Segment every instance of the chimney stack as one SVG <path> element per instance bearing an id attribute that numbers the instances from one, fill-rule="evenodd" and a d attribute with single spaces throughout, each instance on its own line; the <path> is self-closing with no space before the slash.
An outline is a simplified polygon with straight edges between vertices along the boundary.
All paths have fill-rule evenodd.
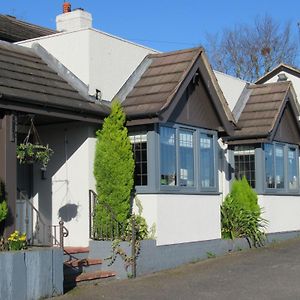
<path id="1" fill-rule="evenodd" d="M 71 12 L 71 3 L 69 2 L 64 2 L 63 5 L 63 13 L 66 13 Z"/>
<path id="2" fill-rule="evenodd" d="M 69 2 L 64 2 L 63 5 L 63 13 L 57 16 L 56 19 L 56 29 L 59 31 L 74 31 L 82 29 L 91 28 L 92 28 L 92 18 L 91 14 L 87 12 L 80 8 L 72 10 L 71 9 L 71 3 Z"/>

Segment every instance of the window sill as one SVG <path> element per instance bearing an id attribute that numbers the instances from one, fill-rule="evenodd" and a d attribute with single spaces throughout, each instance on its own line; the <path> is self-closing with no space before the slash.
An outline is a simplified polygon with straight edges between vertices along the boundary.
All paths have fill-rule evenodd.
<path id="1" fill-rule="evenodd" d="M 191 195 L 219 195 L 223 194 L 218 191 L 214 190 L 215 191 L 209 190 L 205 191 L 201 191 L 194 189 L 185 189 L 178 187 L 174 187 L 174 190 L 173 188 L 163 187 L 159 189 L 151 189 L 150 187 L 144 186 L 136 186 L 135 188 L 137 193 L 140 194 L 172 194 Z"/>

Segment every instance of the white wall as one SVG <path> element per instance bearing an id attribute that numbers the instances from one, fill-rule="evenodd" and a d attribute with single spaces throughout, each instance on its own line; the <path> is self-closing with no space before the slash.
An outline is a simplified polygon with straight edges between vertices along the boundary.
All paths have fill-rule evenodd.
<path id="1" fill-rule="evenodd" d="M 233 111 L 233 109 L 239 98 L 247 82 L 224 73 L 213 70 L 216 76 L 221 89 L 228 103 L 230 110 Z"/>
<path id="2" fill-rule="evenodd" d="M 30 47 L 34 43 L 38 43 L 63 64 L 67 68 L 78 77 L 82 81 L 88 86 L 90 80 L 89 59 L 90 58 L 89 51 L 89 47 L 90 43 L 89 39 L 89 35 L 87 30 L 80 30 L 78 31 L 61 33 L 20 42 L 16 43 L 23 46 Z"/>
<path id="3" fill-rule="evenodd" d="M 151 227 L 154 223 L 156 226 L 156 231 L 157 245 L 163 245 L 197 241 L 201 241 L 213 239 L 217 239 L 221 237 L 220 217 L 220 212 L 221 196 L 217 195 L 187 195 L 165 194 L 159 194 L 157 195 L 138 195 L 143 207 L 143 215 L 145 218 L 149 227 Z"/>
<path id="4" fill-rule="evenodd" d="M 121 87 L 136 68 L 140 64 L 144 57 L 150 53 L 155 53 L 154 50 L 133 43 L 97 30 L 89 28 L 76 31 L 59 33 L 26 41 L 16 43 L 23 46 L 30 47 L 36 41 L 64 65 L 89 87 L 89 93 L 94 96 L 97 88 L 102 91 L 102 99 L 111 101 Z"/>
<path id="5" fill-rule="evenodd" d="M 269 221 L 267 228 L 267 233 L 290 231 L 300 230 L 300 196 L 264 195 L 259 195 L 259 204 L 263 209 L 264 212 L 263 217 Z"/>
<path id="6" fill-rule="evenodd" d="M 46 219 L 48 223 L 55 225 L 59 223 L 60 219 L 64 220 L 66 228 L 69 230 L 69 235 L 65 240 L 65 246 L 88 246 L 89 234 L 89 201 L 88 192 L 89 188 L 93 186 L 92 170 L 93 162 L 94 140 L 91 136 L 92 129 L 87 125 L 80 123 L 72 123 L 72 125 L 55 125 L 38 128 L 43 143 L 48 143 L 50 147 L 55 151 L 49 163 L 46 175 L 48 180 L 41 180 L 40 171 L 36 169 L 34 181 L 35 199 L 38 204 L 39 211 Z"/>
<path id="7" fill-rule="evenodd" d="M 96 88 L 101 90 L 102 92 L 103 99 L 110 100 L 115 96 L 124 83 L 146 56 L 150 53 L 155 53 L 154 50 L 141 46 L 135 44 L 122 39 L 116 38 L 96 30 L 89 30 L 90 38 L 90 93 L 93 94 Z"/>

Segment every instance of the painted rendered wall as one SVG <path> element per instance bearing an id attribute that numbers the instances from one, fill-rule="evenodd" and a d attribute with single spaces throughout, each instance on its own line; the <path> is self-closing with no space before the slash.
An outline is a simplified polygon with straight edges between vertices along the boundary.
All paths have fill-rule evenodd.
<path id="1" fill-rule="evenodd" d="M 65 246 L 87 246 L 89 238 L 89 212 L 88 189 L 93 186 L 92 177 L 92 170 L 94 145 L 93 130 L 90 126 L 77 123 L 47 126 L 38 128 L 43 143 L 48 143 L 53 149 L 54 153 L 48 166 L 46 175 L 47 179 L 42 181 L 39 170 L 35 170 L 34 186 L 35 194 L 35 204 L 48 223 L 53 225 L 58 224 L 61 218 L 65 223 L 65 225 L 69 231 L 69 235 L 65 240 Z"/>
<path id="2" fill-rule="evenodd" d="M 224 73 L 213 70 L 217 78 L 219 84 L 224 95 L 226 100 L 227 100 L 230 110 L 232 111 L 244 88 L 247 83 L 247 82 Z"/>
<path id="3" fill-rule="evenodd" d="M 133 43 L 125 40 L 94 29 L 84 29 L 76 31 L 65 32 L 21 42 L 18 42 L 19 45 L 30 47 L 35 41 L 42 46 L 87 85 L 89 85 L 89 93 L 94 96 L 97 89 L 101 90 L 102 98 L 110 101 L 147 54 L 156 52 L 153 50 Z"/>
<path id="4" fill-rule="evenodd" d="M 269 233 L 300 230 L 300 219 L 299 215 L 300 209 L 300 196 L 264 195 L 259 195 L 259 205 L 263 208 L 264 212 L 263 217 L 269 221 L 267 232 Z"/>
<path id="5" fill-rule="evenodd" d="M 156 231 L 157 245 L 177 244 L 186 242 L 201 241 L 220 238 L 221 233 L 220 222 L 220 212 L 219 208 L 221 203 L 221 195 L 187 195 L 165 194 L 159 194 L 157 195 L 138 195 L 143 207 L 143 215 L 145 218 L 149 227 L 156 223 Z"/>
<path id="6" fill-rule="evenodd" d="M 59 248 L 41 248 L 37 249 L 32 249 L 29 251 L 18 251 L 0 252 L 0 269 L 2 274 L 0 282 L 0 298 L 4 300 L 32 300 L 49 298 L 63 294 L 63 251 Z"/>
<path id="7" fill-rule="evenodd" d="M 43 47 L 57 59 L 67 68 L 78 77 L 88 86 L 90 80 L 89 59 L 90 58 L 89 51 L 89 43 L 90 45 L 88 30 L 78 30 L 78 31 L 55 34 L 50 36 L 33 39 L 27 41 L 19 42 L 18 44 L 23 46 L 30 47 L 34 43 L 39 43 Z"/>

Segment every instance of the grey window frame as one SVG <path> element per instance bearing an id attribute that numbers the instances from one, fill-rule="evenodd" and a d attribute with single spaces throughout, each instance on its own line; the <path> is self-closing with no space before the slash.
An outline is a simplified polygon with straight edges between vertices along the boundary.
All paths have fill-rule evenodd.
<path id="1" fill-rule="evenodd" d="M 161 167 L 160 158 L 161 160 L 160 149 L 160 141 L 158 141 L 158 169 L 156 173 L 156 177 L 158 180 L 158 184 L 157 184 L 159 192 L 166 193 L 208 194 L 219 194 L 218 162 L 217 132 L 216 131 L 179 124 L 164 123 L 159 125 L 157 130 L 159 136 L 161 127 L 168 127 L 176 129 L 176 160 L 177 180 L 177 184 L 173 186 L 163 185 L 160 184 L 161 172 L 160 165 Z M 180 175 L 179 140 L 179 130 L 184 130 L 193 131 L 194 167 L 194 186 L 180 186 L 179 173 Z M 201 162 L 200 155 L 200 134 L 202 133 L 208 134 L 213 136 L 214 164 L 214 186 L 205 188 L 201 187 L 200 180 L 201 176 L 200 171 L 200 166 Z"/>
<path id="2" fill-rule="evenodd" d="M 263 175 L 264 181 L 263 185 L 265 194 L 287 194 L 294 195 L 292 194 L 298 195 L 300 191 L 299 178 L 299 148 L 298 146 L 293 144 L 285 143 L 274 141 L 275 142 L 268 143 L 264 143 L 262 144 L 263 152 Z M 266 176 L 265 153 L 265 145 L 267 144 L 272 145 L 273 149 L 273 161 L 274 177 L 276 173 L 275 153 L 275 149 L 277 145 L 283 146 L 283 153 L 284 157 L 283 158 L 284 164 L 283 169 L 284 167 L 284 188 L 268 188 L 266 182 Z M 296 189 L 291 189 L 289 188 L 288 179 L 288 149 L 291 148 L 295 149 L 296 155 L 296 160 L 297 180 L 298 188 Z"/>
<path id="3" fill-rule="evenodd" d="M 148 171 L 149 165 L 149 160 L 148 155 L 149 151 L 148 146 L 148 133 L 145 131 L 142 131 L 138 132 L 130 132 L 128 135 L 128 136 L 130 140 L 131 145 L 137 144 L 132 141 L 132 137 L 141 136 L 146 136 L 146 150 L 147 162 L 146 160 L 147 168 L 147 184 L 145 185 L 135 185 L 135 187 L 139 187 L 143 188 L 144 187 L 148 187 L 149 183 L 149 169 Z M 134 153 L 133 154 L 134 156 Z M 135 173 L 135 170 L 134 171 Z"/>

